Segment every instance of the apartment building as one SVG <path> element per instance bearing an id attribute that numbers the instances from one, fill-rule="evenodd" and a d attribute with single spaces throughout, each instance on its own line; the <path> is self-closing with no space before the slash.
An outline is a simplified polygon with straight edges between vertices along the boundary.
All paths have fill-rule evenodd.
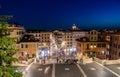
<path id="1" fill-rule="evenodd" d="M 38 51 L 37 53 L 38 49 L 38 45 L 37 45 L 39 41 L 39 39 L 36 39 L 33 35 L 27 34 L 25 34 L 18 44 L 20 44 L 18 46 L 20 49 L 20 51 L 17 55 L 20 60 L 27 60 L 34 57 L 38 55 Z"/>
<path id="2" fill-rule="evenodd" d="M 108 58 L 109 50 L 110 47 L 109 47 L 110 35 L 111 35 L 110 32 L 106 31 L 105 31 L 106 33 L 104 35 L 104 31 L 99 31 L 99 32 L 96 30 L 84 31 L 80 30 L 75 26 L 77 25 L 73 25 L 73 30 L 55 30 L 51 31 L 37 30 L 27 30 L 26 33 L 24 27 L 20 27 L 22 26 L 18 24 L 12 24 L 8 27 L 13 31 L 10 34 L 11 37 L 18 37 L 17 41 L 19 42 L 18 45 L 18 46 L 20 49 L 20 53 L 15 56 L 18 57 L 22 59 L 33 58 L 31 57 L 36 56 L 38 58 L 43 58 L 49 56 L 51 56 L 57 54 L 62 54 L 60 53 L 67 55 L 72 55 L 76 56 L 77 53 L 78 58 L 81 54 L 83 55 L 88 56 L 92 53 L 91 52 L 95 54 L 95 56 L 99 58 L 104 59 Z M 118 55 L 117 51 L 115 51 L 119 48 L 112 48 L 117 45 L 111 43 L 112 46 L 111 51 L 111 58 L 113 59 L 117 59 L 116 54 Z M 118 41 L 116 40 L 112 40 L 112 42 L 117 43 L 113 41 Z M 114 39 L 115 37 L 113 36 L 112 38 Z M 112 54 L 113 52 L 114 50 L 114 54 Z M 118 46 L 120 45 L 118 44 L 117 44 Z M 79 40 L 76 40 L 77 39 Z"/>
<path id="3" fill-rule="evenodd" d="M 11 30 L 10 35 L 10 37 L 16 37 L 18 42 L 19 40 L 20 42 L 20 40 L 24 34 L 25 33 L 25 29 L 24 28 L 21 24 L 14 23 L 9 25 L 9 29 Z"/>
<path id="4" fill-rule="evenodd" d="M 55 42 L 57 46 L 57 50 L 58 48 L 57 53 L 61 53 L 60 52 L 62 53 L 63 51 L 64 55 L 71 55 L 72 51 L 72 43 L 73 45 L 72 41 L 73 37 L 72 39 L 73 35 L 72 37 L 72 31 L 68 30 L 57 30 L 53 31 L 53 34 L 55 38 Z"/>
<path id="5" fill-rule="evenodd" d="M 111 35 L 110 48 L 110 59 L 120 59 L 120 33 L 116 33 Z"/>
<path id="6" fill-rule="evenodd" d="M 88 36 L 90 41 L 97 41 L 98 39 L 98 31 L 96 30 L 91 30 L 90 29 L 89 34 Z"/>
<path id="7" fill-rule="evenodd" d="M 73 38 L 72 31 L 68 30 L 67 30 L 65 31 L 64 32 L 64 40 L 63 45 L 64 51 L 66 55 L 71 55 L 73 51 L 73 46 L 72 48 L 73 41 L 72 43 Z"/>
<path id="8" fill-rule="evenodd" d="M 83 56 L 90 57 L 92 55 L 93 55 L 98 58 L 102 59 L 106 59 L 109 58 L 109 42 L 101 40 L 102 41 L 98 40 L 100 41 L 92 41 L 87 37 L 83 37 L 79 39 L 77 39 L 77 50 L 78 48 L 77 52 L 77 56 L 79 59 L 83 57 Z"/>
<path id="9" fill-rule="evenodd" d="M 88 37 L 88 31 L 76 30 L 72 30 L 72 38 L 73 36 L 72 42 L 72 46 L 73 48 L 77 48 L 77 43 L 76 39 L 78 39 L 82 37 L 86 37 L 84 36 Z"/>
<path id="10" fill-rule="evenodd" d="M 41 30 L 28 30 L 27 29 L 26 34 L 30 34 L 34 36 L 36 39 L 39 39 L 38 46 L 39 56 L 36 57 L 38 58 L 42 58 L 46 56 L 51 56 L 53 52 L 51 47 L 52 33 L 51 31 Z M 45 53 L 45 54 L 44 55 L 44 53 Z"/>
<path id="11" fill-rule="evenodd" d="M 33 36 L 41 41 L 39 42 L 46 42 L 47 43 L 51 41 L 52 33 L 51 31 L 47 31 L 39 30 L 28 30 L 27 29 L 26 34 L 30 34 L 35 35 Z"/>
<path id="12" fill-rule="evenodd" d="M 107 41 L 105 37 L 107 37 L 105 35 L 101 35 L 97 30 L 91 30 L 88 32 L 88 36 L 86 37 L 79 38 L 77 41 L 77 45 L 78 53 L 77 51 L 78 57 L 84 56 L 82 55 L 89 57 L 90 57 L 90 55 L 94 54 L 95 57 L 102 59 L 108 59 L 109 57 L 109 47 L 110 49 L 109 45 L 109 41 Z"/>

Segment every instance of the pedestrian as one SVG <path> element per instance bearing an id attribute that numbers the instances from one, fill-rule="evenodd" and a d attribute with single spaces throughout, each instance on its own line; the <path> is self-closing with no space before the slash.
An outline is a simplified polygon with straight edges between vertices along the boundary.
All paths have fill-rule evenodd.
<path id="1" fill-rule="evenodd" d="M 46 62 L 44 58 L 44 60 L 44 65 Z"/>
<path id="2" fill-rule="evenodd" d="M 57 57 L 57 64 L 59 60 Z"/>
<path id="3" fill-rule="evenodd" d="M 94 57 L 92 57 L 92 61 L 94 61 Z"/>

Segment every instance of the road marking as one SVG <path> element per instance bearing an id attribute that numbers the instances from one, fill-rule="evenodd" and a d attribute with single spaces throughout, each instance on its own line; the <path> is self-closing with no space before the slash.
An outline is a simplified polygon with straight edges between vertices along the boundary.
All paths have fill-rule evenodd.
<path id="1" fill-rule="evenodd" d="M 43 69 L 41 68 L 39 68 L 38 71 L 43 71 Z"/>
<path id="2" fill-rule="evenodd" d="M 27 72 L 34 62 L 32 62 L 25 70 L 23 73 L 24 76 L 25 72 Z"/>
<path id="3" fill-rule="evenodd" d="M 53 63 L 52 75 L 52 77 L 55 77 L 55 63 Z"/>
<path id="4" fill-rule="evenodd" d="M 71 70 L 69 68 L 65 68 L 66 72 L 67 71 Z"/>
<path id="5" fill-rule="evenodd" d="M 120 75 L 113 71 L 101 64 L 97 62 L 96 63 L 104 68 L 118 77 L 120 77 Z"/>
<path id="6" fill-rule="evenodd" d="M 120 67 L 118 67 L 116 68 L 120 70 Z"/>
<path id="7" fill-rule="evenodd" d="M 97 70 L 95 68 L 91 67 L 90 70 Z"/>
<path id="8" fill-rule="evenodd" d="M 50 66 L 47 66 L 45 69 L 44 74 L 48 74 L 48 72 L 50 68 Z"/>
<path id="9" fill-rule="evenodd" d="M 87 76 L 83 70 L 80 66 L 81 65 L 76 64 L 80 71 L 83 75 L 84 77 L 88 77 Z"/>

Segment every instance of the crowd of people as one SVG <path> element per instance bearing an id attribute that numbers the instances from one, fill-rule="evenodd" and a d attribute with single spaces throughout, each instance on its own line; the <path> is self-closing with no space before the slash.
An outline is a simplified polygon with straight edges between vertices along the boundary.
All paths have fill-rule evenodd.
<path id="1" fill-rule="evenodd" d="M 77 63 L 79 61 L 77 59 L 65 58 L 57 58 L 56 61 L 57 59 L 57 63 L 63 63 L 70 64 Z"/>
<path id="2" fill-rule="evenodd" d="M 68 57 L 70 58 L 63 57 L 61 58 L 62 57 L 58 57 L 52 60 L 55 60 L 55 63 L 61 63 L 70 64 L 81 63 L 82 64 L 83 63 L 83 59 L 81 58 L 80 60 L 73 58 Z M 49 59 L 44 59 L 46 58 L 37 60 L 37 62 L 42 63 L 40 64 L 45 64 L 49 62 Z"/>

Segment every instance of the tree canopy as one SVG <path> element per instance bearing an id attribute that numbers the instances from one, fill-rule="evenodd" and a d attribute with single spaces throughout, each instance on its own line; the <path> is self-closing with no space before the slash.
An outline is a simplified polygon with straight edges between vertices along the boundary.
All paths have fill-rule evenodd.
<path id="1" fill-rule="evenodd" d="M 18 67 L 12 66 L 12 63 L 18 61 L 17 58 L 13 57 L 18 51 L 17 47 L 16 46 L 16 39 L 9 36 L 10 31 L 11 31 L 8 26 L 10 25 L 6 22 L 0 22 L 0 77 L 22 77 L 22 73 L 16 72 L 17 68 Z"/>

